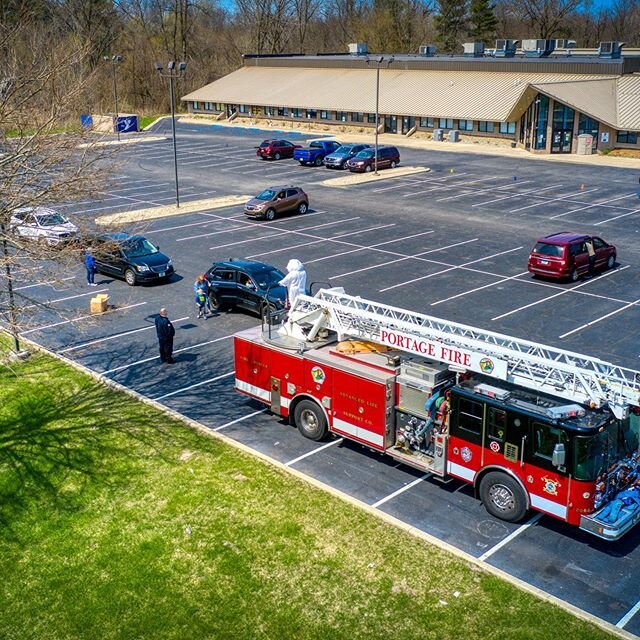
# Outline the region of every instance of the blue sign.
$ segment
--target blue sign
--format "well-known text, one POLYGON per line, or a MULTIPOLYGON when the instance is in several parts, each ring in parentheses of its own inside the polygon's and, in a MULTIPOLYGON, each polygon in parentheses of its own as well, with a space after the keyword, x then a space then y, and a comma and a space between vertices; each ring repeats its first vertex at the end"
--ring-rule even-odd
POLYGON ((81 114, 80 119, 81 117, 81 124, 82 128, 86 129, 90 129, 93 128, 93 123, 92 116, 89 114, 81 114))
POLYGON ((138 130, 138 115, 127 115, 125 116, 118 116, 116 124, 116 131, 120 133, 137 132, 138 130))

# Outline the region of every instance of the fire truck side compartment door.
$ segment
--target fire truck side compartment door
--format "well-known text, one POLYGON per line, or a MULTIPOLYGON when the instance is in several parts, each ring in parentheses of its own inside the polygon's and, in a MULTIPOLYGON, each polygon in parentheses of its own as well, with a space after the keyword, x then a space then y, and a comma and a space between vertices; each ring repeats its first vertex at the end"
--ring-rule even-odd
POLYGON ((270 404, 271 393, 270 388, 270 350, 261 345, 235 336, 234 343, 235 385, 236 389, 261 400, 270 404))

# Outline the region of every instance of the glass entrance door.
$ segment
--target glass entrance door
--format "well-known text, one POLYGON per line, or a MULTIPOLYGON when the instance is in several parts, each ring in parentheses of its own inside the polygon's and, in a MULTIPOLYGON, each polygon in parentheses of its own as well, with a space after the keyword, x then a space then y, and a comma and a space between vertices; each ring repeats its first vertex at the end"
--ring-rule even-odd
POLYGON ((574 124, 575 111, 571 108, 556 101, 553 108, 551 153, 571 153, 572 149, 572 139, 574 124))
POLYGON ((415 125, 415 118, 412 116, 402 116, 402 134, 407 134, 415 125))
POLYGON ((553 131, 552 138, 551 153, 571 153, 572 149, 572 137, 573 129, 554 129, 553 131))
POLYGON ((384 127, 384 131, 390 133, 397 133, 397 116, 393 115, 387 115, 384 119, 385 126, 384 127))

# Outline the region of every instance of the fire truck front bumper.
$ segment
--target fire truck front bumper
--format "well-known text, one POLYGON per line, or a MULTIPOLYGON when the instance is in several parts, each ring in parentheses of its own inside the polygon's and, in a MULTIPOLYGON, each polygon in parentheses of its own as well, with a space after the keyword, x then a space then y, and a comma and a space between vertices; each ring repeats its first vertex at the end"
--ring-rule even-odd
POLYGON ((608 522, 598 517, 602 510, 593 514, 581 517, 579 528, 605 540, 611 541, 618 540, 640 522, 640 508, 636 508, 634 511, 624 512, 613 522, 608 522))

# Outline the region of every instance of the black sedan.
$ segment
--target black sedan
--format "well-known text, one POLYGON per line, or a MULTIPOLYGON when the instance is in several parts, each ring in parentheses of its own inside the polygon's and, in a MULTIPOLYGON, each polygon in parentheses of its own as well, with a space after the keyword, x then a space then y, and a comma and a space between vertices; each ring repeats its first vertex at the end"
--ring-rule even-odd
POLYGON ((256 313, 262 317, 284 309, 286 302, 286 288, 278 284, 286 275, 273 266, 260 262, 241 259, 232 259, 222 262, 215 262, 206 274, 210 284, 209 293, 209 298, 212 309, 217 310, 222 308, 237 307, 256 313))
POLYGON ((92 251, 95 258, 97 272, 122 278, 131 286, 141 283, 157 282, 169 279, 174 272, 174 268, 171 259, 159 251, 159 249, 144 237, 137 235, 131 235, 123 233, 107 233, 96 237, 92 251))

